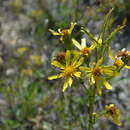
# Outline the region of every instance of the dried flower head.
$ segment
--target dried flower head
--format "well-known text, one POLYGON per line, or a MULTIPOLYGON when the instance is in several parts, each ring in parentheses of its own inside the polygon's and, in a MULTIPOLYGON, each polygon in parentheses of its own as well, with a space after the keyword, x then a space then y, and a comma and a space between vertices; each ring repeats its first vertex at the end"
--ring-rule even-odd
POLYGON ((64 52, 59 52, 56 56, 55 60, 60 61, 58 62, 62 62, 66 59, 65 58, 66 53, 64 52))
POLYGON ((125 49, 123 49, 117 53, 115 57, 113 55, 111 49, 111 47, 109 47, 108 52, 109 57, 114 61, 113 64, 114 65, 118 68, 122 68, 123 67, 129 69, 130 69, 130 52, 125 49))
POLYGON ((125 49, 127 48, 123 48, 122 50, 117 53, 115 57, 118 58, 120 58, 126 65, 130 65, 130 52, 125 49))

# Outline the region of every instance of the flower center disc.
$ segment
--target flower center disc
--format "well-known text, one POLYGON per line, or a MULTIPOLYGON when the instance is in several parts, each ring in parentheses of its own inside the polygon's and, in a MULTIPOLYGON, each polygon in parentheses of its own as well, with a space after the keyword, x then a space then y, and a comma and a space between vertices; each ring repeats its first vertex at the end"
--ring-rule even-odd
POLYGON ((111 107, 109 111, 111 114, 112 115, 116 113, 116 107, 111 107))
POLYGON ((67 66, 64 70, 64 74, 67 76, 71 76, 74 72, 74 67, 70 66, 67 66))
POLYGON ((89 49, 87 48, 85 48, 81 50, 82 54, 85 55, 89 53, 89 49))
POLYGON ((92 72, 94 76, 100 76, 101 74, 101 69, 99 68, 93 68, 92 72))
POLYGON ((65 35, 63 36, 67 36, 69 33, 67 29, 63 29, 65 30, 62 30, 62 33, 65 35))
POLYGON ((123 64, 122 60, 120 60, 116 59, 114 63, 114 65, 118 66, 119 67, 123 65, 124 63, 123 64))

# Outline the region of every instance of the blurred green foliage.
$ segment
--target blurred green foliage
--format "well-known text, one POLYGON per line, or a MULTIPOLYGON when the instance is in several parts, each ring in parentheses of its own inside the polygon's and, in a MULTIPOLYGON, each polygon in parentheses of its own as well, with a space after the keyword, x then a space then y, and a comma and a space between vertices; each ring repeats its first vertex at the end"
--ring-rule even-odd
POLYGON ((100 10, 102 11, 106 11, 105 12, 110 8, 114 8, 115 18, 117 18, 119 21, 119 19, 123 19, 125 17, 130 17, 130 1, 128 0, 101 0, 100 6, 100 10))

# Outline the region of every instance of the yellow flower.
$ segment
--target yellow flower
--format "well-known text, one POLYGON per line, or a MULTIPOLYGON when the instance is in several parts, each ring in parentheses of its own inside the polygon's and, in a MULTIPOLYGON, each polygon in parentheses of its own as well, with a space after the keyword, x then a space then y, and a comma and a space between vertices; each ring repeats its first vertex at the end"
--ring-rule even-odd
POLYGON ((118 68, 120 67, 124 67, 125 68, 130 69, 130 65, 126 65, 129 64, 130 64, 129 62, 130 60, 130 52, 126 51, 126 49, 123 49, 117 53, 118 54, 114 57, 111 50, 111 47, 109 47, 108 52, 109 57, 114 61, 113 64, 114 65, 118 68))
POLYGON ((80 67, 80 70, 87 72, 87 76, 90 82, 90 83, 94 85, 95 84, 97 88, 97 92, 101 95, 102 93, 101 89, 103 85, 104 86, 107 87, 105 88, 111 90, 112 88, 112 86, 108 83, 107 78, 109 78, 117 75, 118 73, 114 71, 115 69, 115 67, 113 66, 101 66, 102 62, 103 62, 103 58, 102 58, 95 64, 93 64, 91 68, 87 67, 80 67))
POLYGON ((110 104, 105 106, 106 113, 105 117, 106 115, 106 118, 111 118, 114 123, 120 126, 122 125, 121 120, 120 122, 121 118, 121 110, 120 112, 119 108, 116 107, 115 104, 110 104))
POLYGON ((48 30, 54 35, 60 36, 60 38, 61 42, 64 38, 65 37, 69 35, 71 35, 72 32, 76 24, 77 23, 71 23, 71 25, 69 29, 62 29, 64 30, 58 29, 58 31, 57 32, 51 29, 48 30))
POLYGON ((88 56, 90 52, 94 49, 95 49, 95 47, 93 43, 90 47, 87 47, 86 44, 86 39, 85 38, 81 39, 81 44, 77 41, 74 39, 72 39, 72 43, 81 51, 78 53, 84 56, 88 56))
POLYGON ((84 59, 82 57, 81 59, 79 55, 74 55, 72 59, 71 58, 71 52, 69 51, 67 51, 65 57, 65 64, 61 64, 61 63, 55 60, 51 62, 53 63, 50 63, 56 67, 60 68, 61 73, 53 76, 48 77, 49 80, 51 80, 59 78, 64 77, 65 81, 64 82, 63 89, 63 93, 68 87, 68 86, 72 87, 71 86, 73 82, 73 78, 75 77, 79 78, 81 74, 81 72, 78 72, 77 69, 83 62, 84 59))
POLYGON ((19 54, 22 54, 29 49, 27 48, 19 48, 15 51, 19 54))

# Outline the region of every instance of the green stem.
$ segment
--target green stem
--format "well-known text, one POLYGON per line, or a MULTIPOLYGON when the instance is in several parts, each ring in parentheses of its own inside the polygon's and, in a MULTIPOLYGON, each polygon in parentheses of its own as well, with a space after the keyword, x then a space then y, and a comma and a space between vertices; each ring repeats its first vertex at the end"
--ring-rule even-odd
POLYGON ((99 59, 103 57, 104 57, 105 51, 107 47, 105 46, 107 45, 105 45, 101 47, 101 50, 99 58, 100 57, 99 59))
POLYGON ((90 86, 90 91, 89 95, 90 93, 89 98, 89 117, 88 126, 88 130, 92 130, 93 128, 93 123, 94 125, 93 118, 94 106, 95 102, 96 90, 96 85, 94 86, 90 86))

